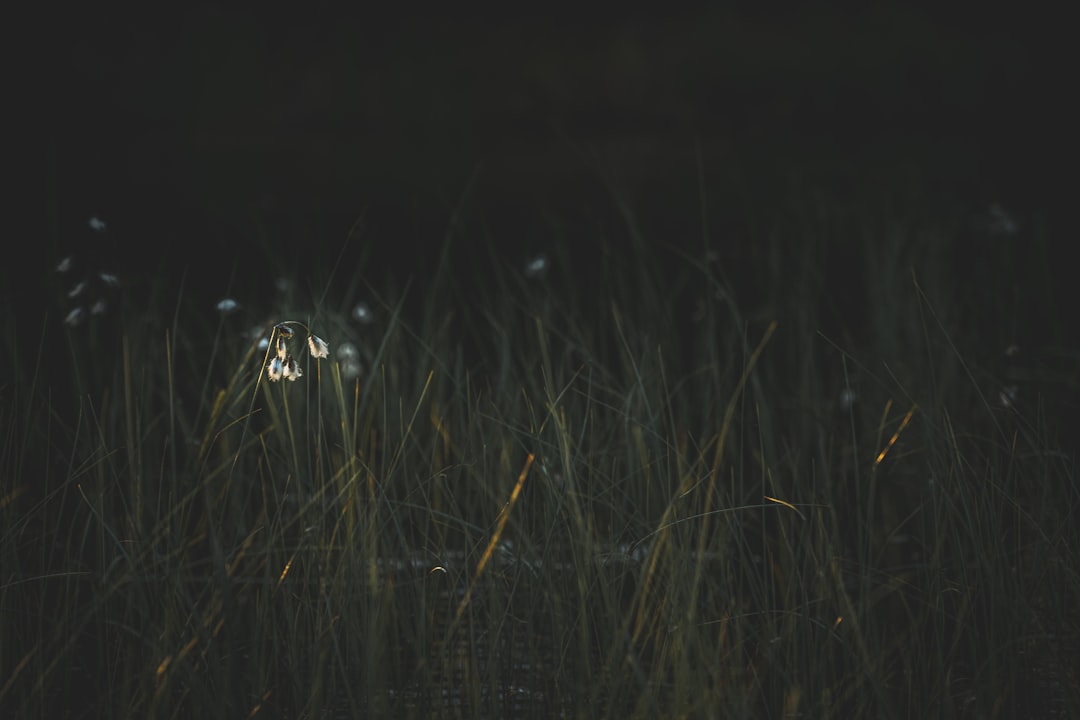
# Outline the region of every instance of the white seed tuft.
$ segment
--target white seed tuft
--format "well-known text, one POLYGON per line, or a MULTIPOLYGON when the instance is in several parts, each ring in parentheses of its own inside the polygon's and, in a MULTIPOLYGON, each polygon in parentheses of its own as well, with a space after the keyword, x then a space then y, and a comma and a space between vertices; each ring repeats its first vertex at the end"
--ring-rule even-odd
POLYGON ((267 376, 270 381, 274 382, 279 381, 282 377, 284 369, 283 361, 279 357, 274 357, 267 366, 267 376))
POLYGON ((285 364, 284 374, 285 378, 293 382, 294 382, 302 376, 302 370, 296 362, 294 358, 289 357, 285 364))
POLYGON ((329 354, 329 346, 327 342, 320 338, 314 335, 309 335, 308 342, 309 351, 312 357, 317 358, 326 358, 329 354))
POLYGON ((367 303, 361 302, 352 309, 352 316, 354 320, 360 323, 370 323, 373 319, 373 314, 367 303))
POLYGON ((549 262, 547 256, 541 253, 528 260, 525 266, 525 276, 532 278, 537 278, 543 275, 547 270, 549 266, 549 262))
POLYGON ((65 318, 64 323, 70 327, 75 327, 80 323, 85 315, 85 309, 80 306, 72 309, 65 318))

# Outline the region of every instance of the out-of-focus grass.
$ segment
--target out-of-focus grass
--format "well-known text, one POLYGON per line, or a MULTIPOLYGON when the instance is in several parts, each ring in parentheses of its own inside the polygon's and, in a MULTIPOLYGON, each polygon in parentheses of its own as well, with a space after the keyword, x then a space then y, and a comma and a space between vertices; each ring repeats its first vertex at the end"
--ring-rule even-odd
POLYGON ((0 387, 0 702, 4 717, 722 717, 1039 717, 1077 713, 1077 508, 1075 459, 1058 433, 1076 384, 1075 350, 1050 337, 1024 339, 1025 364, 1012 369, 1001 355, 1029 322, 1001 281, 1024 270, 1003 252, 963 254, 955 239, 971 229, 946 216, 850 208, 807 194, 752 227, 738 258, 706 231, 695 251, 674 251, 646 236, 628 207, 618 208, 626 253, 601 252, 583 264, 570 245, 553 237, 542 276, 497 250, 463 260, 448 246, 430 278, 396 291, 358 281, 249 301, 213 329, 188 295, 126 310, 111 332, 90 334, 47 317, 35 338, 5 326, 10 372, 0 387), (301 320, 332 344, 329 360, 306 359, 299 382, 267 383, 257 342, 281 320, 301 320), (373 321, 358 325, 350 311, 364 299, 373 321), (353 344, 362 373, 347 370, 345 344, 353 344))

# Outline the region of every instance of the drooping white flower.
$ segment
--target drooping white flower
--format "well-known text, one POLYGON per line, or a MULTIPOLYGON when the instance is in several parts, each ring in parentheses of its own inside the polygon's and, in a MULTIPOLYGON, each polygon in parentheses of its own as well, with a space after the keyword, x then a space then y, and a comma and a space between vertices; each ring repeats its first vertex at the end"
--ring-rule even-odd
POLYGON ((302 370, 296 362, 294 358, 289 357, 285 364, 284 373, 285 378, 294 382, 302 376, 302 370))
POLYGON ((317 358, 324 358, 328 357, 329 351, 329 346, 327 342, 315 335, 309 335, 308 342, 309 351, 312 357, 317 358))
POLYGON ((267 376, 269 380, 274 382, 279 381, 282 377, 284 369, 283 361, 279 357, 274 357, 267 366, 267 376))

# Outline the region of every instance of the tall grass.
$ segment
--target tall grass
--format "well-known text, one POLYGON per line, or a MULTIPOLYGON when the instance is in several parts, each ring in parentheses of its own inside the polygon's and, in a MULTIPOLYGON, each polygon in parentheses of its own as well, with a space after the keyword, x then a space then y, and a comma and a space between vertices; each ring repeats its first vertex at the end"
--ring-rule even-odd
POLYGON ((620 208, 627 254, 602 253, 585 266, 555 237, 546 278, 531 277, 492 244, 465 276, 449 244, 430 279, 395 292, 356 280, 282 298, 263 315, 224 316, 211 334, 197 298, 185 295, 127 309, 115 332, 86 333, 47 315, 32 334, 5 326, 10 374, 0 389, 0 716, 16 718, 459 717, 1061 717, 1080 711, 1075 651, 1079 594, 1076 457, 1061 449, 1059 400, 1076 392, 1075 351, 1052 338, 1027 352, 1065 360, 1065 372, 1032 373, 1003 406, 1002 337, 987 337, 968 294, 1010 267, 1006 258, 971 259, 973 281, 956 286, 952 219, 850 210, 804 196, 760 229, 740 267, 724 264, 724 249, 709 238, 678 253, 648 239, 628 208, 620 208), (258 341, 278 321, 299 319, 332 343, 329 360, 307 359, 298 382, 267 382, 258 341), (837 252, 857 276, 853 295, 835 292, 837 252), (337 352, 347 341, 359 347, 362 375, 345 374, 337 352), (354 324, 349 309, 362 298, 375 309, 373 324, 354 324))

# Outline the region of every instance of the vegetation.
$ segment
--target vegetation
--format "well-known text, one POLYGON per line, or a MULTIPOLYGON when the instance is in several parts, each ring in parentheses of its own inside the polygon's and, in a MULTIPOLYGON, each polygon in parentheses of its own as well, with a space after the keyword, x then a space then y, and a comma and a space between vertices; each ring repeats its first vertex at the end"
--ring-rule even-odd
POLYGON ((0 389, 0 715, 11 718, 464 717, 1063 717, 1080 713, 1077 650, 1080 486, 1067 430, 1078 385, 1076 352, 1046 279, 1045 233, 1038 223, 981 226, 924 205, 851 207, 806 193, 719 239, 704 202, 695 241, 675 247, 651 236, 625 204, 613 203, 580 230, 601 240, 586 260, 555 221, 543 255, 526 263, 467 222, 453 227, 429 277, 397 288, 361 257, 355 277, 337 263, 214 315, 214 301, 178 287, 120 305, 119 315, 66 324, 67 306, 57 304, 32 325, 5 323, 6 375, 0 389), (268 378, 280 327, 292 327, 300 377, 268 378), (302 351, 307 327, 330 344, 328 358, 302 351), (459 237, 471 230, 485 252, 463 251, 459 237), (1018 303, 1011 288, 1041 287, 1018 303))

